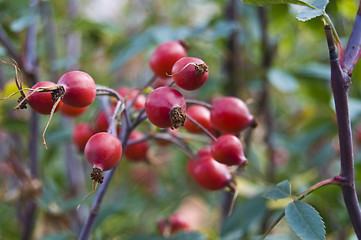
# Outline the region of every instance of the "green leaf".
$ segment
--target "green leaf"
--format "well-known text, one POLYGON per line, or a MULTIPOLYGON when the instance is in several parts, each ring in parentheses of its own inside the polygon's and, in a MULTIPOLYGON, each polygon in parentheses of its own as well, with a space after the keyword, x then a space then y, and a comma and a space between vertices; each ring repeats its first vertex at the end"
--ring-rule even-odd
POLYGON ((295 4, 300 5, 307 6, 311 8, 315 8, 313 6, 308 3, 308 1, 294 0, 243 0, 244 3, 248 4, 252 4, 261 6, 275 4, 295 4))
POLYGON ((324 223, 318 212, 314 208, 308 204, 304 202, 300 201, 294 201, 287 206, 285 210, 285 215, 288 222, 290 226, 297 236, 304 240, 317 240, 317 239, 321 240, 325 239, 325 228, 324 223))
POLYGON ((316 8, 311 8, 302 6, 298 6, 296 7, 298 12, 297 16, 295 17, 299 20, 304 22, 316 17, 321 16, 324 12, 329 0, 307 0, 307 2, 311 5, 315 7, 316 8))
POLYGON ((290 93, 296 91, 299 87, 297 80, 290 74, 286 72, 279 69, 271 69, 268 73, 268 77, 271 84, 280 91, 286 93, 290 93))
POLYGON ((289 198, 291 193, 291 187, 288 181, 289 180, 284 180, 273 187, 264 194, 263 197, 274 200, 280 199, 289 198))
POLYGON ((266 200, 260 196, 256 196, 240 204, 236 204, 235 208, 230 216, 224 219, 221 229, 221 240, 241 239, 253 224, 257 224, 255 223, 262 220, 267 210, 266 205, 266 200))

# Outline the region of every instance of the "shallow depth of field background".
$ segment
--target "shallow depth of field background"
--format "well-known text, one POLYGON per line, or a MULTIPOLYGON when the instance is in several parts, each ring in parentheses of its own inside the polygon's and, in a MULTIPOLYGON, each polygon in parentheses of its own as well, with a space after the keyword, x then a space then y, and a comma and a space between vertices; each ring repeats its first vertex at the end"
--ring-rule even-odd
MULTIPOLYGON (((191 219, 195 229, 208 239, 251 239, 262 234, 267 226, 283 209, 287 202, 266 200, 261 196, 267 187, 288 179, 294 194, 300 193, 316 182, 337 175, 340 170, 336 119, 330 85, 329 57, 322 22, 319 18, 304 23, 296 20, 297 7, 281 5, 263 8, 243 4, 239 1, 223 0, 153 0, 97 0, 41 1, 36 9, 29 7, 30 3, 24 0, 0 0, 0 23, 18 52, 23 50, 28 26, 37 22, 36 57, 41 81, 56 81, 67 69, 75 67, 90 74, 97 84, 115 88, 120 86, 141 87, 153 76, 148 63, 150 55, 158 44, 170 40, 185 39, 190 46, 188 55, 203 59, 209 67, 210 78, 202 88, 193 92, 181 91, 187 97, 210 102, 215 96, 228 95, 237 96, 247 103, 251 112, 258 120, 258 127, 251 132, 247 129, 242 136, 248 139, 245 144, 249 166, 237 179, 240 192, 231 217, 222 218, 222 206, 227 194, 225 191, 209 192, 198 187, 188 175, 186 169, 187 156, 173 146, 161 147, 152 142, 148 158, 151 163, 132 163, 123 158, 107 192, 92 233, 92 239, 148 239, 157 234, 156 222, 176 211, 184 211, 191 219), (66 39, 72 34, 78 35, 80 41, 66 44, 66 39), (68 2, 78 3, 78 12, 72 19, 68 11, 76 11, 68 2)), ((71 119, 55 114, 47 133, 48 151, 42 146, 41 133, 49 117, 38 115, 39 126, 37 137, 33 138, 31 127, 33 117, 30 109, 10 111, 16 104, 16 98, 0 102, 0 239, 20 239, 23 224, 21 212, 29 201, 35 200, 37 205, 33 239, 51 240, 74 239, 88 213, 94 197, 90 197, 76 214, 75 209, 80 200, 92 189, 89 174, 91 167, 70 142, 73 125, 83 121, 92 123, 102 106, 99 97, 86 113, 77 119, 71 119), (42 193, 28 191, 20 173, 14 170, 14 162, 29 175, 30 167, 30 142, 38 147, 37 166, 42 193)), ((304 200, 319 211, 326 225, 327 239, 355 239, 339 187, 327 186, 311 194, 304 200)), ((358 153, 361 141, 357 136, 357 129, 361 124, 361 69, 356 65, 350 90, 350 112, 354 136, 356 187, 361 191, 361 159, 358 153)), ((358 0, 334 0, 329 3, 327 10, 345 47, 356 15, 358 0)), ((4 97, 15 91, 13 67, 0 63, 0 96, 4 97)), ((268 239, 297 239, 284 219, 273 231, 268 239)), ((204 136, 187 134, 182 128, 194 151, 204 145, 204 136)), ((12 61, 6 49, 0 44, 0 60, 12 61)), ((145 122, 138 129, 146 133, 150 131, 149 123, 145 122)))

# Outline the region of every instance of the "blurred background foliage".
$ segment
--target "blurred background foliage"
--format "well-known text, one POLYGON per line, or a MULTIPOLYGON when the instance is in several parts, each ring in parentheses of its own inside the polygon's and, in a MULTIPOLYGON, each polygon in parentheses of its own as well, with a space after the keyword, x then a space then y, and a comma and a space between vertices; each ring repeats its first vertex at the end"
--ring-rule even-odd
MULTIPOLYGON (((258 120, 258 128, 243 133, 249 166, 237 179, 240 192, 231 216, 222 218, 222 207, 229 197, 226 191, 208 192, 195 185, 186 172, 187 156, 172 146, 160 147, 152 142, 150 158, 151 164, 122 161, 107 193, 92 233, 92 239, 161 239, 156 228, 157 221, 182 208, 192 216, 197 233, 178 235, 173 239, 257 239, 288 203, 263 199, 261 194, 269 187, 286 179, 290 181, 294 195, 300 193, 318 181, 337 175, 340 169, 336 120, 329 80, 330 75, 328 53, 322 22, 319 18, 303 23, 295 19, 296 9, 288 4, 261 8, 244 4, 240 1, 202 0, 153 0, 77 0, 59 1, 45 0, 35 1, 35 8, 26 0, 0 1, 0 25, 20 55, 25 48, 27 28, 32 24, 37 24, 36 58, 39 69, 39 81, 55 81, 68 69, 75 66, 93 76, 97 84, 114 88, 124 85, 138 88, 152 77, 148 62, 151 54, 159 43, 176 39, 184 39, 189 45, 189 56, 201 57, 210 67, 210 79, 202 88, 194 92, 181 91, 188 97, 210 102, 213 97, 221 95, 234 95, 244 100, 258 120), (66 42, 70 34, 76 35, 82 40, 76 43, 66 42), (70 44, 80 55, 68 54, 70 44)), ((22 232, 22 210, 29 199, 36 199, 37 213, 34 219, 33 239, 75 239, 94 197, 90 197, 77 213, 73 210, 92 186, 88 178, 90 167, 71 143, 72 128, 76 122, 86 121, 92 123, 101 106, 101 101, 96 101, 85 114, 75 120, 56 115, 47 133, 48 150, 43 149, 41 137, 31 138, 31 110, 11 111, 16 103, 14 99, 0 102, 0 181, 2 202, 0 200, 0 239, 20 239, 22 232), (24 176, 29 176, 31 148, 29 142, 35 143, 38 151, 38 177, 42 185, 41 194, 24 194, 24 176), (13 199, 8 199, 11 191, 17 193, 13 199), (13 169, 24 169, 22 174, 13 169)), ((307 197, 306 201, 318 210, 326 225, 327 239, 355 239, 339 188, 330 186, 319 190, 307 197)), ((361 184, 361 159, 358 153, 361 135, 357 130, 360 126, 361 102, 360 67, 355 66, 350 93, 350 112, 354 134, 356 185, 359 192, 361 184)), ((326 10, 331 17, 345 47, 352 28, 358 5, 357 0, 335 0, 330 2, 326 10)), ((5 97, 15 90, 13 67, 0 64, 0 94, 5 97)), ((267 239, 297 239, 283 219, 267 239)), ((0 45, 0 58, 10 62, 11 56, 4 46, 0 45)), ((40 128, 35 131, 41 132, 48 118, 39 115, 40 128)), ((192 150, 199 149, 203 143, 192 143, 192 150)), ((146 125, 140 127, 145 131, 149 131, 146 125)), ((24 82, 30 87, 32 82, 24 82)))

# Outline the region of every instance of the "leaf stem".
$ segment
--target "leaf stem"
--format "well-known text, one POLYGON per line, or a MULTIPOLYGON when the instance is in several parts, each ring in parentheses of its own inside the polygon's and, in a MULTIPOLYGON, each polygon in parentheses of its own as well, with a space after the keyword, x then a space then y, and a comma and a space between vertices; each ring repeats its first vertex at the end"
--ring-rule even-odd
MULTIPOLYGON (((304 199, 307 195, 316 190, 324 186, 329 185, 337 185, 341 186, 345 184, 344 179, 339 176, 336 176, 336 177, 324 180, 315 184, 300 194, 294 201, 304 199)), ((281 214, 275 219, 265 232, 260 239, 260 240, 264 240, 267 236, 272 230, 282 219, 285 215, 285 210, 283 210, 281 214)))

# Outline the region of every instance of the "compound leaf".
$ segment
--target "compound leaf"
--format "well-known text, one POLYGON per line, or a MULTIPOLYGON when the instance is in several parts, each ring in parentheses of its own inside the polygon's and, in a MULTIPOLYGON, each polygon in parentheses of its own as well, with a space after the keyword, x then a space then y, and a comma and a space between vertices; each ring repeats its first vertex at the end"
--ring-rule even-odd
POLYGON ((300 201, 295 201, 287 205, 285 211, 285 215, 288 222, 291 228, 295 233, 299 237, 303 240, 325 240, 325 228, 324 223, 318 212, 314 208, 308 204, 304 202, 300 201))

